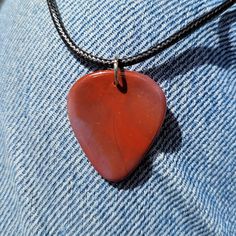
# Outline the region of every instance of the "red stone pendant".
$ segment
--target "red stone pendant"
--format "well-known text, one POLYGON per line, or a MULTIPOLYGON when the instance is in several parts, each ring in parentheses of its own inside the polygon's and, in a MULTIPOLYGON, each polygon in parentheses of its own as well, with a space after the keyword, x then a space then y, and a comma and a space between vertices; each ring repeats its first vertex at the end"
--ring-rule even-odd
POLYGON ((114 85, 114 70, 106 70, 104 71, 98 71, 87 75, 78 80, 70 90, 67 101, 69 118, 76 137, 78 140, 83 150, 94 167, 105 179, 116 182, 122 180, 126 177, 135 169, 150 147, 155 137, 159 132, 165 117, 166 109, 166 101, 165 96, 159 85, 147 76, 136 72, 125 70, 118 73, 119 77, 119 82, 118 87, 114 85))

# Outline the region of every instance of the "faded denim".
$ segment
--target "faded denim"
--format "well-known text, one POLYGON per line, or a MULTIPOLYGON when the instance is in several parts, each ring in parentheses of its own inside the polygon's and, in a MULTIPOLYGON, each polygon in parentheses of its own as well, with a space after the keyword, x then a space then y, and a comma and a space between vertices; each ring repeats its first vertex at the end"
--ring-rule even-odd
MULTIPOLYGON (((91 166, 75 138, 68 120, 66 108, 66 96, 73 83, 87 73, 101 68, 90 65, 75 58, 68 50, 60 38, 54 27, 45 0, 0 0, 0 235, 30 235, 126 236, 141 235, 155 236, 204 235, 236 235, 236 7, 233 7, 216 19, 161 54, 146 61, 128 68, 148 75, 158 82, 166 94, 168 107, 167 117, 160 135, 144 161, 128 180, 118 184, 111 184, 102 179, 91 166)), ((109 58, 116 56, 133 55, 164 39, 196 17, 222 2, 222 0, 149 0, 143 1, 127 0, 57 0, 66 27, 76 43, 89 52, 109 58)))

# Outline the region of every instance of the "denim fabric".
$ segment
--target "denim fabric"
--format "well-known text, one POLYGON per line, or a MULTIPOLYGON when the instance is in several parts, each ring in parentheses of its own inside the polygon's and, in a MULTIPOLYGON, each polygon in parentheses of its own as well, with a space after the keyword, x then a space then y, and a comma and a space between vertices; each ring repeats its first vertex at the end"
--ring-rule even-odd
MULTIPOLYGON (((161 54, 146 61, 128 68, 148 75, 158 82, 166 94, 168 107, 167 116, 161 133, 145 159, 128 180, 117 184, 108 183, 94 170, 81 149, 73 133, 68 120, 66 108, 66 96, 73 83, 87 73, 101 68, 90 65, 75 58, 68 50, 58 35, 50 17, 46 2, 41 0, 0 0, 0 235, 59 235, 98 236, 173 235, 224 235, 231 236, 236 235, 236 7, 233 7, 216 19, 161 54)), ((196 17, 222 2, 222 0, 149 0, 143 1, 127 0, 57 0, 66 27, 76 43, 89 52, 109 58, 116 56, 133 55, 164 39, 196 17)))

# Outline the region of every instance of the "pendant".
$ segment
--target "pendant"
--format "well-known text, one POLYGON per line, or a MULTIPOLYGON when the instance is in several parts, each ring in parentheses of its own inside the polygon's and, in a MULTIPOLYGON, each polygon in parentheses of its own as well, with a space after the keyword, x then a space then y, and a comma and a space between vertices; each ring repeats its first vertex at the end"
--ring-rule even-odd
POLYGON ((115 81, 114 78, 114 70, 105 70, 91 73, 78 80, 72 87, 69 92, 67 99, 68 114, 71 125, 77 139, 86 155, 94 167, 102 177, 109 181, 115 182, 120 181, 127 177, 138 165, 149 149, 160 130, 164 120, 166 111, 166 100, 163 92, 159 85, 147 76, 137 72, 125 70, 115 71, 115 81))

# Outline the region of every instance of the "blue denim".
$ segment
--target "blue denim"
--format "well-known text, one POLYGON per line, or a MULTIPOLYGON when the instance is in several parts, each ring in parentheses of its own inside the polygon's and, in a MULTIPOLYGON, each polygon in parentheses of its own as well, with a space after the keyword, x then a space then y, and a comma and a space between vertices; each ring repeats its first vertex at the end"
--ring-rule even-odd
MULTIPOLYGON (((162 53, 144 62, 127 68, 149 75, 160 84, 166 94, 168 110, 162 131, 145 159, 129 179, 117 184, 112 184, 102 179, 90 164, 77 141, 69 124, 66 107, 66 97, 70 88, 75 81, 88 73, 100 68, 79 60, 70 53, 60 38, 51 20, 46 1, 38 0, 0 0, 0 235, 33 236, 31 235, 125 236, 148 235, 152 236, 207 235, 236 235, 236 6, 232 8, 188 37, 162 53)), ((222 2, 222 0, 149 0, 143 1, 127 0, 56 0, 66 27, 78 45, 90 52, 108 58, 131 56, 146 49, 164 39, 196 17, 222 2)))

